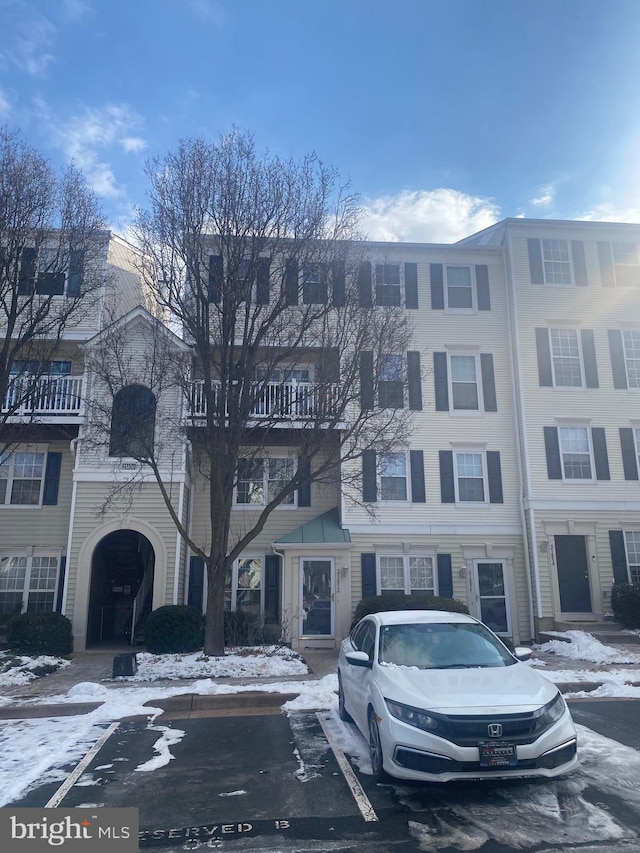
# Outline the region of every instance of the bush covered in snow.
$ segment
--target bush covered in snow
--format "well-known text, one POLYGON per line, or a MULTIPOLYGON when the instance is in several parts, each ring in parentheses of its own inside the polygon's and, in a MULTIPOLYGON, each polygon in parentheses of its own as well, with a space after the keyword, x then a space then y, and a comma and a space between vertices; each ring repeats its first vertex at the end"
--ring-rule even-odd
POLYGON ((625 628, 632 629, 636 629, 640 628, 640 583, 615 583, 612 588, 611 600, 612 608, 615 617, 625 628))
POLYGON ((144 624, 145 641, 148 651, 155 654, 192 652, 202 648, 204 639, 204 622, 202 614, 196 608, 185 605, 168 605, 156 609, 150 613, 144 624))
POLYGON ((7 644, 10 649, 27 654, 36 655, 66 655, 71 653, 73 649, 73 642, 71 622, 61 614, 50 612, 28 612, 12 617, 7 626, 7 644))

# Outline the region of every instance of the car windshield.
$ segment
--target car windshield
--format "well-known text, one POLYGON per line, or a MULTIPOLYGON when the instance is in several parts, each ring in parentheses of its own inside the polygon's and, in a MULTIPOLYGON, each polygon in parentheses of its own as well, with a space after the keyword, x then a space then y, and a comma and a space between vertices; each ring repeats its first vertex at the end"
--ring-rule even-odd
POLYGON ((456 668, 499 667, 511 665, 517 662, 503 644, 482 625, 477 623, 418 623, 409 624, 386 625, 381 627, 379 659, 381 663, 422 668, 456 668))

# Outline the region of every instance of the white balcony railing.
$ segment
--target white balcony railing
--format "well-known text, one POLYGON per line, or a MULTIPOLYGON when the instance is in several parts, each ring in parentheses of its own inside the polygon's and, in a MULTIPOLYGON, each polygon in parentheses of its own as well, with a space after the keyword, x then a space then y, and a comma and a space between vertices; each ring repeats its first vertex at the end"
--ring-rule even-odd
POLYGON ((2 412, 20 417, 29 416, 76 416, 80 414, 83 376, 42 376, 38 378, 23 376, 19 376, 12 380, 3 401, 2 412))
MULTIPOLYGON (((263 418, 289 420, 295 420, 315 418, 319 415, 328 418, 334 417, 337 412, 337 402, 339 398, 339 384, 335 383, 312 384, 295 382, 288 383, 268 383, 264 385, 250 413, 258 419, 263 418)), ((203 381, 193 381, 189 416, 195 419, 206 416, 207 410, 203 381)), ((217 407, 221 383, 213 383, 214 402, 217 407)))

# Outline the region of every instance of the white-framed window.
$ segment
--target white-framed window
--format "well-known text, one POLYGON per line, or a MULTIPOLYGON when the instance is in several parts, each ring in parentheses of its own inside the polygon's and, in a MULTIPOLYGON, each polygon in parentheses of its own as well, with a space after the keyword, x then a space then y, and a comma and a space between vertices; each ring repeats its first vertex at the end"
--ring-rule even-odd
POLYGON ((389 454, 379 454, 378 459, 379 496, 381 501, 408 501, 408 493, 407 458, 405 453, 391 453, 389 454))
POLYGON ((54 610, 59 563, 58 556, 0 556, 0 613, 7 614, 28 611, 50 611, 54 610))
POLYGON ((541 239, 542 259, 545 284, 562 285, 573 285, 573 274, 571 258, 568 241, 564 239, 541 239))
POLYGON ((640 330, 622 330, 622 337, 628 388, 640 388, 640 330))
POLYGON ((302 298, 303 304, 327 304, 328 300, 328 288, 329 268, 327 263, 313 262, 306 262, 302 269, 302 298))
POLYGON ((584 383, 580 339, 577 329, 549 328, 550 346, 554 387, 583 387, 584 383))
MULTIPOLYGON (((257 457, 253 458, 240 459, 238 463, 235 501, 236 505, 257 507, 264 506, 275 498, 291 480, 295 474, 295 460, 290 457, 257 457)), ((282 502, 281 506, 295 506, 295 493, 291 493, 282 502)))
POLYGON ((430 555, 410 555, 406 554, 398 555, 386 555, 382 554, 377 556, 378 580, 378 587, 383 595, 386 592, 399 592, 407 595, 416 594, 428 594, 435 595, 434 557, 430 555))
POLYGON ((232 568, 227 573, 225 592, 225 610, 241 610, 245 612, 260 613, 263 607, 263 557, 242 557, 235 561, 232 568))
POLYGON ((378 405, 382 408, 404 408, 404 360, 402 354, 384 354, 379 357, 378 364, 378 405))
POLYGON ((585 426, 558 426, 558 436, 562 466, 563 479, 571 481, 582 480, 593 480, 594 467, 589 429, 585 426))
POLYGON ((374 265, 375 286, 376 304, 380 306, 401 306, 402 302, 401 291, 402 284, 401 275, 401 264, 378 263, 374 265))
POLYGON ((633 433, 635 446, 636 460, 636 464, 638 465, 638 469, 640 472, 640 428, 633 428, 633 433))
POLYGON ((0 505, 23 506, 37 506, 41 505, 46 453, 26 450, 22 451, 6 452, 0 454, 0 505))
POLYGON ((446 304, 447 309, 468 311, 476 309, 476 298, 474 276, 473 270, 471 266, 445 266, 445 282, 446 304))
POLYGON ((468 451, 462 450, 454 452, 455 491, 456 503, 486 503, 488 492, 486 465, 484 451, 468 451))
POLYGON ((56 376, 71 375, 72 371, 72 360, 51 360, 44 362, 33 360, 17 360, 12 362, 10 372, 13 376, 21 374, 44 376, 56 376))
POLYGON ((460 354, 448 353, 449 363, 449 397, 452 411, 481 411, 481 399, 479 378, 480 374, 478 354, 460 354))
POLYGON ((638 286, 640 283, 640 265, 638 253, 638 245, 633 242, 611 242, 611 248, 615 279, 616 286, 638 286))
POLYGON ((630 582, 635 583, 640 583, 640 531, 625 531, 624 536, 628 569, 630 582))

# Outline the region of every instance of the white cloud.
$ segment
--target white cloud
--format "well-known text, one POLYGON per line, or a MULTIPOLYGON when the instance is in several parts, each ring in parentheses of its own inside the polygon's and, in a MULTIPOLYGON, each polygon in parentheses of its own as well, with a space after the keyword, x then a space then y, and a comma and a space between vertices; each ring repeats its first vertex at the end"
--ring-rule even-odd
POLYGON ((450 188, 439 188, 433 190, 403 191, 395 195, 365 200, 362 228, 367 238, 372 240, 410 242, 453 242, 489 226, 500 220, 501 212, 494 199, 470 195, 450 188))
POLYGON ((62 0, 62 9, 63 13, 68 20, 78 21, 84 18, 93 11, 92 7, 87 0, 62 0))
POLYGON ((547 207, 555 200, 556 188, 553 184, 548 184, 538 188, 536 197, 535 197, 530 200, 530 204, 536 207, 547 207))
POLYGON ((25 4, 20 3, 13 8, 14 20, 9 22, 4 32, 10 36, 4 40, 4 47, 0 55, 4 61, 15 65, 32 76, 43 76, 54 57, 51 51, 57 32, 55 27, 49 19, 35 13, 33 9, 25 4))
POLYGON ((589 209, 574 215, 573 218, 578 220, 611 222, 619 222, 640 223, 640 207, 632 205, 615 205, 609 202, 605 202, 593 206, 589 209))
POLYGON ((11 110, 11 106, 9 101, 7 97, 4 92, 0 88, 0 117, 7 117, 11 110))
POLYGON ((109 104, 100 108, 86 107, 82 113, 69 118, 53 117, 44 103, 40 102, 39 106, 45 120, 49 125, 53 141, 83 172, 96 193, 107 198, 124 200, 127 192, 117 181, 112 166, 105 155, 113 148, 120 148, 128 153, 138 153, 147 145, 143 139, 132 134, 142 123, 142 118, 127 104, 109 104))

